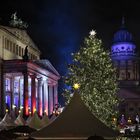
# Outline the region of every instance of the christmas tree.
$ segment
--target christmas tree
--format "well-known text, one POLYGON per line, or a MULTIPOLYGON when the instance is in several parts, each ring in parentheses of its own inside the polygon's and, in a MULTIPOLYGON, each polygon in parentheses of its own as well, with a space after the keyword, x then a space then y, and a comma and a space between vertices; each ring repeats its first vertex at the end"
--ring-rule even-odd
MULTIPOLYGON (((77 83, 81 86, 78 90, 78 91, 82 98, 85 103, 94 115, 107 125, 110 126, 113 117, 116 117, 117 113, 118 99, 116 93, 118 89, 117 81, 116 76, 116 71, 113 67, 109 52, 105 51, 102 46, 102 42, 96 37, 96 33, 92 30, 88 38, 85 38, 84 44, 77 53, 72 54, 73 58, 73 63, 69 65, 68 69, 68 73, 66 77, 64 78, 66 86, 71 86, 77 83)), ((71 91, 70 89, 65 89, 64 94, 64 95, 69 103, 69 101, 73 92, 71 87, 71 91)))

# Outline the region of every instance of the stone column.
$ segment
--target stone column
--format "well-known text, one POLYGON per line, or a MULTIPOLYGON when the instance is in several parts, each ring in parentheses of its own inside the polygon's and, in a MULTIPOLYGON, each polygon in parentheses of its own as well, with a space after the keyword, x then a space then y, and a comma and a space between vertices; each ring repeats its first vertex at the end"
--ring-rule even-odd
POLYGON ((43 82, 42 78, 39 78, 38 81, 38 112, 39 116, 42 116, 42 112, 43 114, 42 109, 42 88, 43 82))
POLYGON ((54 87, 54 105, 57 104, 58 104, 58 85, 57 83, 54 87))
POLYGON ((26 117, 27 116, 29 115, 28 106, 28 95, 29 97, 28 92, 28 74, 29 73, 25 72, 23 73, 24 83, 23 87, 24 85, 23 90, 23 113, 26 117))
POLYGON ((53 111, 53 106, 54 108, 53 103, 53 86, 51 85, 49 85, 49 115, 51 115, 53 111))
POLYGON ((5 74, 2 74, 1 77, 1 81, 2 81, 1 85, 2 89, 1 88, 2 93, 1 91, 0 102, 0 106, 1 110, 0 108, 0 114, 2 118, 5 114, 6 110, 5 95, 5 74))
POLYGON ((10 105, 11 110, 13 110, 14 100, 14 76, 12 74, 12 77, 10 79, 10 87, 11 97, 11 101, 10 99, 11 107, 10 105))
POLYGON ((46 79, 44 82, 44 110, 48 116, 48 81, 46 79))
POLYGON ((31 77, 31 114, 33 115, 36 109, 36 84, 35 80, 36 76, 34 75, 29 76, 31 77))

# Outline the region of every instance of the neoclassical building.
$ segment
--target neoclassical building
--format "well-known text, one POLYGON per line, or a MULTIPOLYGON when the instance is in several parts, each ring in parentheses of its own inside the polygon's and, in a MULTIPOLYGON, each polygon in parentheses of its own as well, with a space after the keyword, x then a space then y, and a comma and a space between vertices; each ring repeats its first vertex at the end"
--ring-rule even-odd
POLYGON ((60 75, 48 60, 40 60, 40 51, 29 36, 25 30, 11 27, 0 26, 0 114, 2 117, 5 113, 6 109, 10 112, 15 112, 16 114, 19 110, 23 110, 24 115, 28 116, 31 111, 32 115, 36 110, 41 117, 45 111, 48 115, 52 114, 55 104, 58 104, 58 95, 57 91, 58 87, 58 80, 60 79, 60 75), (23 58, 27 57, 27 59, 23 58))
POLYGON ((133 40, 133 38, 132 34, 128 31, 126 27, 125 28, 124 19, 120 28, 114 35, 113 42, 113 43, 111 47, 111 56, 114 66, 117 70, 117 76, 120 90, 119 88, 118 97, 122 98, 122 100, 119 107, 120 113, 120 115, 124 114, 126 119, 130 118, 129 117, 133 120, 135 120, 136 115, 139 115, 140 117, 140 75, 139 77, 140 69, 140 59, 136 50, 136 46, 133 40))

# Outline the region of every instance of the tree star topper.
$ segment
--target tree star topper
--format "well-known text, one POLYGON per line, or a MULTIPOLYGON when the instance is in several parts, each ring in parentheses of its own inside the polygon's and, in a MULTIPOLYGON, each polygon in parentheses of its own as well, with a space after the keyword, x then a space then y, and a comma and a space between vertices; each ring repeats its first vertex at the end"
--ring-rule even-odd
POLYGON ((91 35, 89 36, 95 36, 96 35, 96 31, 92 30, 91 30, 89 34, 91 35))

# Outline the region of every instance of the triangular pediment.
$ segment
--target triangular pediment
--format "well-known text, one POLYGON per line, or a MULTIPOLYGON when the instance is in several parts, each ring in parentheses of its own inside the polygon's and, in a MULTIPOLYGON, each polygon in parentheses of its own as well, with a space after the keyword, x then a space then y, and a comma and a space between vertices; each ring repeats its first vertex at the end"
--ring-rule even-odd
POLYGON ((26 30, 16 28, 5 26, 0 26, 0 28, 12 34, 14 34, 12 35, 16 37, 29 46, 30 46, 38 50, 38 48, 35 44, 31 38, 28 34, 26 30))
POLYGON ((41 60, 35 60, 35 63, 46 69, 56 75, 60 77, 59 73, 57 71, 50 62, 49 60, 45 59, 41 60))

